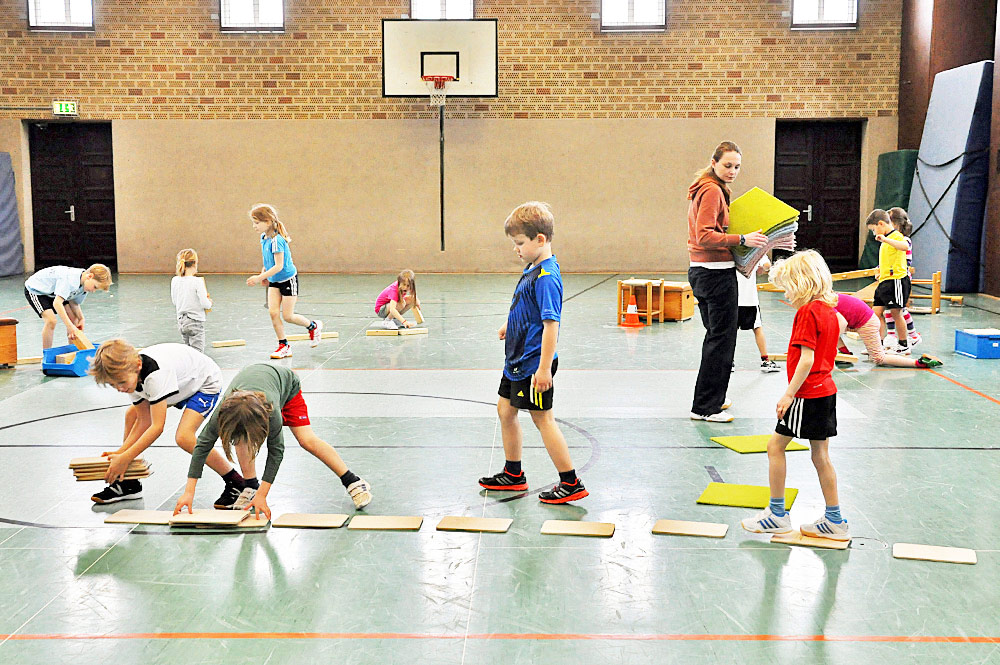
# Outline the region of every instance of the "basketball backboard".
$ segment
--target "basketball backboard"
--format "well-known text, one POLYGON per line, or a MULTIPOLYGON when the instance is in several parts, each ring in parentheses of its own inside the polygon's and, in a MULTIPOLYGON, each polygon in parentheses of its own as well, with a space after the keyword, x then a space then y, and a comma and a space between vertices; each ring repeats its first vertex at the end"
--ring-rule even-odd
POLYGON ((426 97, 431 93, 421 76, 454 76, 447 86, 448 97, 497 97, 498 65, 497 19, 438 20, 383 19, 383 97, 426 97))

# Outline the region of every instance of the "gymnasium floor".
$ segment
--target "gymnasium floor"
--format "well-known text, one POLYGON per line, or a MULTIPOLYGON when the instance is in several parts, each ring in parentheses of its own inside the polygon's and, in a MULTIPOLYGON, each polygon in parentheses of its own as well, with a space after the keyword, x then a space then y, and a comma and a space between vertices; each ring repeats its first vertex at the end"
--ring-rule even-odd
MULTIPOLYGON (((996 480, 1000 472, 1000 361, 973 360, 952 354, 954 328, 1000 327, 1000 316, 966 306, 916 318, 925 351, 943 357, 940 371, 858 369, 837 373, 840 433, 832 445, 844 511, 856 538, 843 553, 773 545, 738 526, 752 510, 695 505, 714 472, 726 482, 767 485, 766 456, 737 454, 708 441, 715 434, 764 434, 774 429, 773 404, 785 386, 784 373, 761 375, 751 333, 740 333, 732 389, 734 424, 694 423, 687 418, 703 330, 698 319, 627 332, 614 325, 615 275, 567 275, 555 408, 590 496, 576 506, 544 507, 534 494, 557 477, 527 417, 525 467, 533 491, 514 500, 478 489, 477 477, 500 469, 503 457, 494 404, 503 351, 495 331, 504 321, 516 275, 419 275, 429 337, 367 338, 372 300, 391 277, 305 275, 299 311, 322 319, 341 336, 314 349, 300 341, 285 364, 299 371, 314 426, 374 488, 369 514, 425 516, 418 534, 278 529, 247 535, 170 535, 167 527, 104 525, 104 515, 122 508, 171 509, 185 481, 188 457, 173 444, 174 409, 163 438, 145 456, 154 466, 141 501, 97 507, 88 498, 103 485, 74 482, 67 461, 118 447, 126 398, 85 378, 44 378, 36 365, 0 372, 0 663, 299 663, 311 657, 318 663, 764 663, 1000 663, 1000 567, 996 480), (894 541, 974 547, 980 563, 969 566, 893 560, 894 541), (661 517, 729 523, 729 535, 721 540, 650 535, 651 524, 661 517), (611 540, 541 536, 540 523, 551 518, 611 521, 618 527, 611 540), (435 532, 438 518, 450 514, 514 518, 507 535, 435 532)), ((138 345, 177 340, 167 276, 123 276, 108 295, 92 294, 84 308, 91 340, 123 336, 138 345)), ((215 306, 208 323, 209 339, 246 338, 247 347, 208 350, 227 374, 266 359, 274 344, 260 289, 245 287, 240 276, 208 276, 215 306)), ((287 512, 350 512, 351 502, 335 478, 287 435, 288 449, 269 501, 275 516, 287 512)), ((0 314, 18 317, 20 356, 40 353, 40 323, 23 301, 21 278, 0 279, 0 314)), ((792 512, 793 524, 814 519, 822 510, 822 496, 807 452, 789 453, 789 486, 801 489, 792 512)), ((794 311, 773 294, 762 294, 765 329, 773 351, 784 351, 794 311)), ((210 506, 222 482, 207 470, 195 506, 210 506)))

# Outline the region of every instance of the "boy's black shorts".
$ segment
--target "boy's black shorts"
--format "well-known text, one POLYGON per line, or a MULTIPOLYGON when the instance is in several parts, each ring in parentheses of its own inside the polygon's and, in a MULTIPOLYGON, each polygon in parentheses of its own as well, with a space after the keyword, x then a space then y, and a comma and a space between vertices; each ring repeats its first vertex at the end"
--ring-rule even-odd
POLYGON ((296 274, 287 280, 280 282, 270 282, 268 288, 278 289, 280 294, 283 296, 298 296, 298 279, 296 274))
POLYGON ((738 306, 738 329, 745 331, 753 330, 762 326, 759 304, 755 306, 738 306))
MULTIPOLYGON (((544 411, 552 409, 553 401, 554 386, 542 393, 536 393, 531 386, 532 377, 515 382, 508 379, 506 375, 502 375, 498 395, 509 400, 512 406, 519 409, 544 411)), ((556 375, 558 364, 558 357, 552 362, 552 376, 556 375)))
POLYGON ((911 287, 911 278, 907 276, 900 279, 890 279, 880 282, 877 287, 873 297, 873 305, 891 309, 904 308, 910 297, 911 287))
POLYGON ((25 287, 24 291, 27 302, 41 319, 44 310, 52 310, 54 313, 54 296, 48 295, 42 295, 34 294, 25 287))
POLYGON ((836 392, 832 395, 818 398, 795 398, 783 417, 776 425, 775 432, 780 435, 809 440, 824 440, 837 435, 836 403, 836 392))

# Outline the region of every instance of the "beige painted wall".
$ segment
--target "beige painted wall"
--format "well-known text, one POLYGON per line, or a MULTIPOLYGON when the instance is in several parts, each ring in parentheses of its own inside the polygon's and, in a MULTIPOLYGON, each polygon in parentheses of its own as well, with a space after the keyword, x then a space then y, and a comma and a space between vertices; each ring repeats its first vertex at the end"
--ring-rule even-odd
POLYGON ((859 225, 859 236, 858 257, 863 252, 868 232, 863 222, 874 207, 878 165, 877 161, 880 154, 896 150, 898 127, 898 116, 891 117, 876 117, 868 118, 863 129, 862 146, 861 185, 861 205, 859 225))
POLYGON ((33 251, 33 238, 31 218, 31 210, 30 169, 27 134, 26 128, 19 119, 0 119, 0 151, 7 152, 11 155, 12 165, 14 171, 18 213, 20 221, 22 234, 22 242, 24 246, 25 271, 29 272, 33 271, 34 264, 33 251))

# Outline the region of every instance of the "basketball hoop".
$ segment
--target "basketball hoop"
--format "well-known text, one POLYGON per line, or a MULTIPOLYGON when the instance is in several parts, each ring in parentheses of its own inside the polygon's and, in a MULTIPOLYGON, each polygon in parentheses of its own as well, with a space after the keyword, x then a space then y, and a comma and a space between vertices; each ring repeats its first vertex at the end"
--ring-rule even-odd
POLYGON ((446 84, 451 81, 455 81, 455 77, 446 75, 430 75, 421 77, 428 86, 430 106, 444 106, 446 103, 447 91, 446 84))

